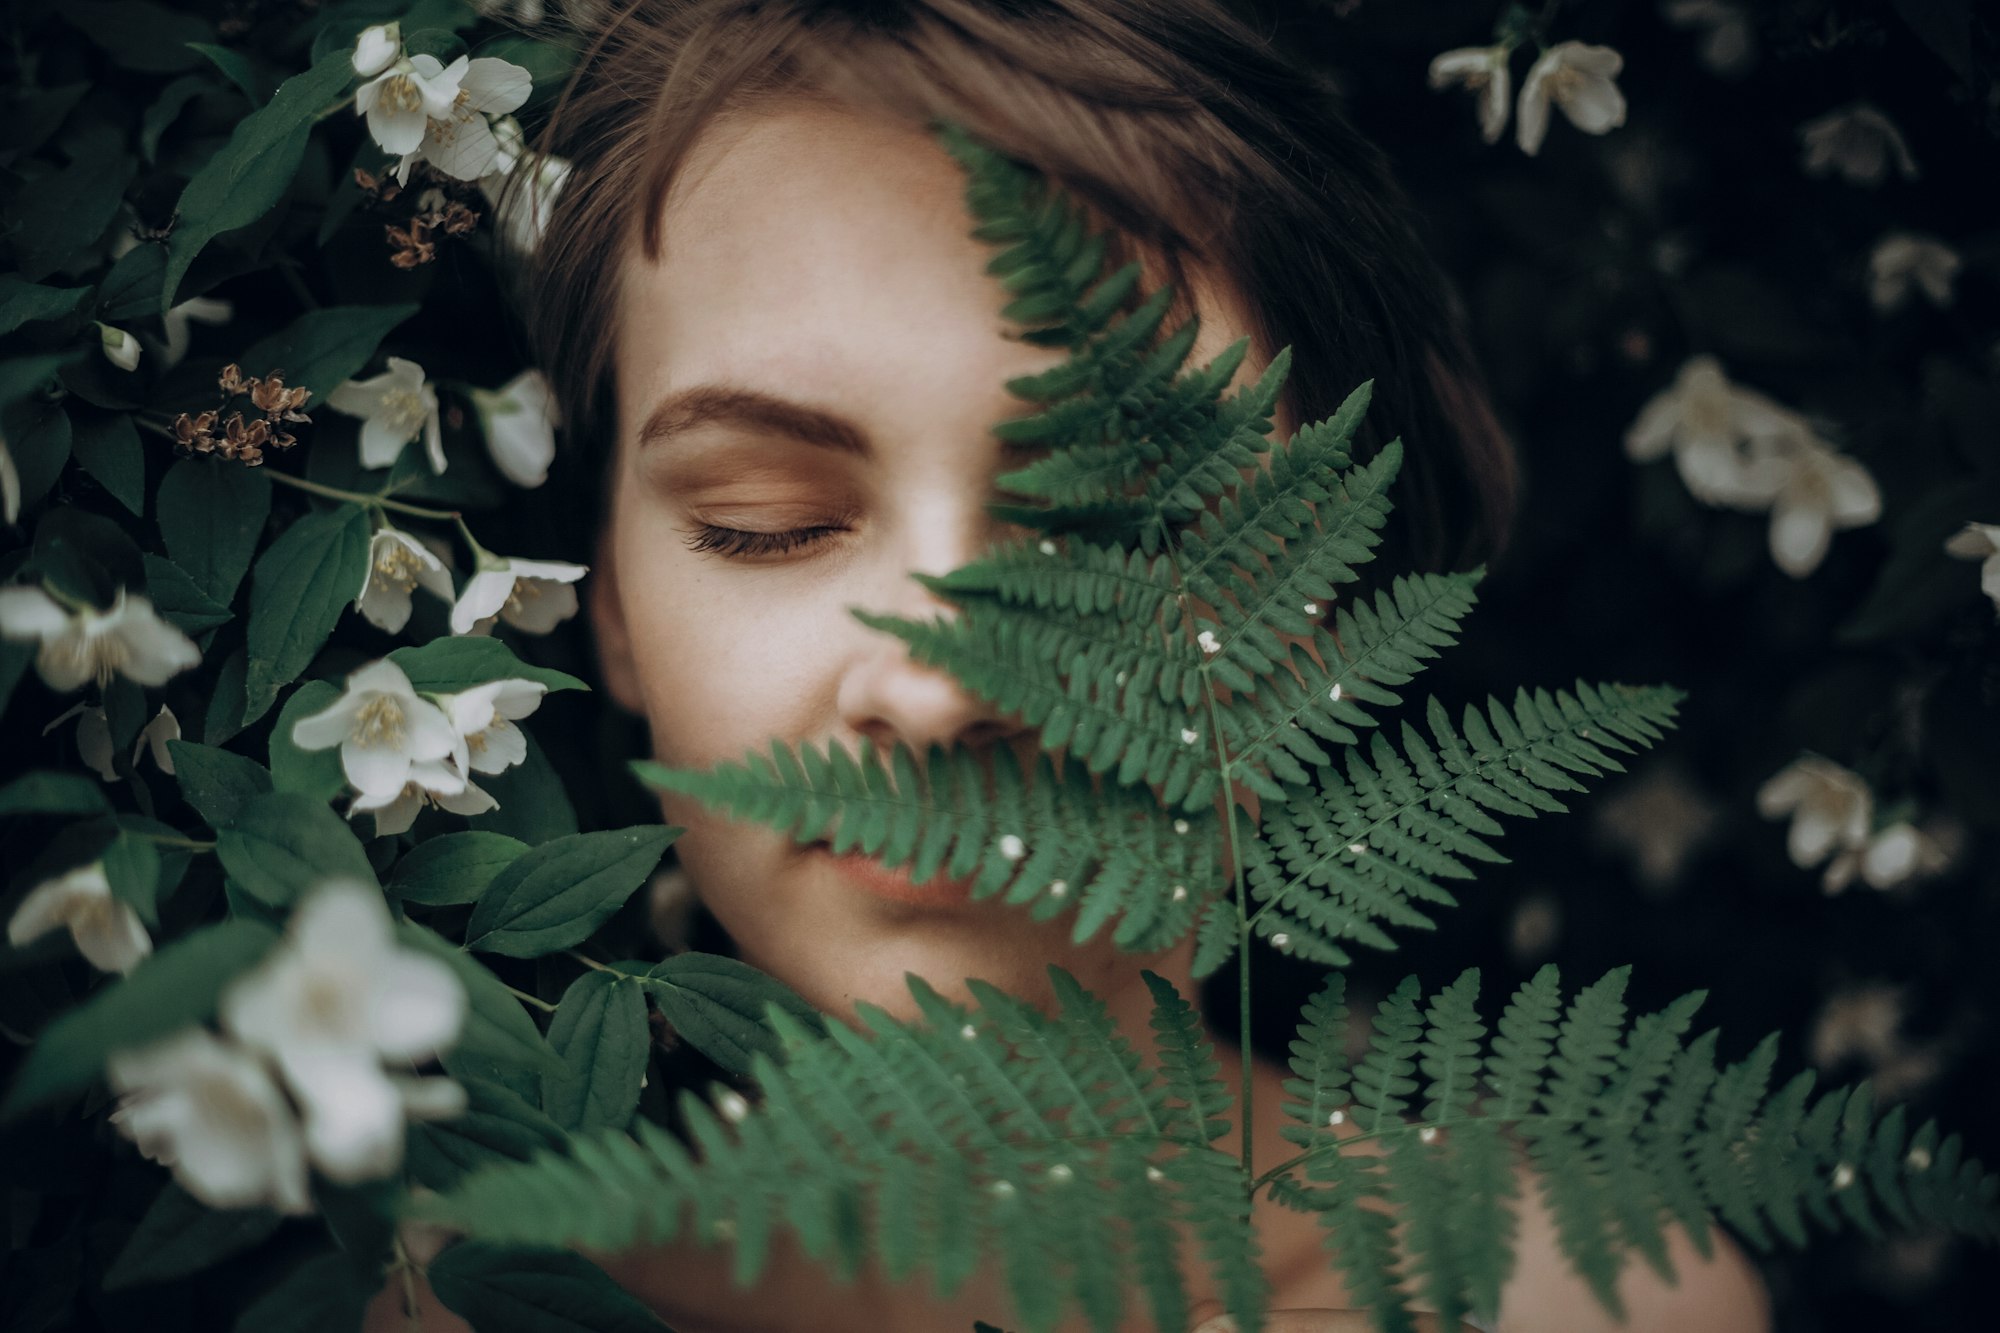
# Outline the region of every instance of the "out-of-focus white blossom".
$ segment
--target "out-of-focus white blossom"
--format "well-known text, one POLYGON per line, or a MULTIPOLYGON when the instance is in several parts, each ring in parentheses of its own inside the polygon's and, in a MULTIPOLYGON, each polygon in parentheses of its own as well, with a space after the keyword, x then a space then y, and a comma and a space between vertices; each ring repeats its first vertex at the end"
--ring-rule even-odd
POLYGON ((1851 884, 1857 876, 1874 889, 1883 890, 1943 871, 1950 863, 1946 851, 1934 838, 1907 821, 1900 821, 1872 833, 1862 845, 1843 850, 1827 867, 1822 885, 1827 893, 1839 893, 1851 884))
POLYGON ((1595 831, 1599 838, 1625 852, 1632 860, 1639 880, 1650 890, 1668 890, 1679 880, 1690 858, 1713 834, 1719 821, 1719 808, 1678 767, 1656 763, 1606 792, 1596 806, 1595 831))
POLYGON ((357 76, 366 79, 374 79, 385 72, 400 57, 402 49, 399 22, 367 26, 359 36, 352 57, 352 64, 357 76))
POLYGON ((150 1158, 170 1167, 175 1180, 198 1200, 216 1209, 268 1207, 293 1215, 311 1212, 304 1145, 291 1109, 261 1060, 200 1028, 194 1026, 153 1045, 116 1052, 106 1062, 107 1081, 121 1099, 109 1119, 150 1158))
POLYGON ((1627 103, 1614 80, 1624 64, 1621 54, 1609 47, 1567 40, 1545 50, 1531 68, 1521 90, 1517 110, 1517 142, 1523 153, 1537 154, 1549 126, 1549 109, 1552 101, 1580 131, 1599 136, 1624 123, 1627 103))
POLYGON ((1715 357, 1704 354, 1689 358, 1671 385, 1648 401, 1625 435, 1625 451, 1635 462, 1653 461, 1672 453, 1679 474, 1692 495, 1707 504, 1761 510, 1776 497, 1786 471, 1772 442, 1797 426, 1797 416, 1760 392, 1732 383, 1715 357))
POLYGON ((460 761, 473 772, 496 774, 526 759, 526 737, 513 723, 536 712, 548 688, 537 682, 515 678, 489 682, 438 700, 461 741, 460 761))
POLYGON ((8 942, 18 947, 58 928, 67 928, 84 959, 103 972, 128 973, 153 951, 152 940, 134 908, 114 897, 101 860, 76 868, 39 884, 23 899, 8 922, 8 942))
POLYGON ((1827 999, 1813 1024, 1810 1039, 1810 1059, 1821 1070, 1834 1071, 1850 1061, 1858 1061, 1866 1068, 1872 1089, 1881 1098, 1899 1100, 1907 1097, 1936 1076, 1942 1066, 1939 1044, 1915 1045, 1901 1031, 1907 1012, 1907 996, 1901 988, 1878 982, 1843 987, 1827 999))
POLYGON ((1871 253, 1869 264, 1870 300, 1880 312, 1894 311, 1906 303, 1913 288, 1921 291, 1935 307, 1947 307, 1953 302, 1955 282, 1963 261, 1957 252, 1936 238, 1898 232, 1884 236, 1871 253))
POLYGON ((141 685, 156 686, 199 663, 200 651, 189 637, 157 614, 148 598, 119 589, 111 609, 102 612, 91 606, 71 611, 39 586, 0 587, 0 638, 41 641, 36 660, 38 674, 53 689, 66 692, 93 681, 102 686, 119 674, 141 685))
POLYGON ((551 387, 541 371, 528 368, 496 390, 473 389, 469 392, 495 465, 510 482, 527 489, 544 484, 555 453, 555 430, 558 423, 558 413, 551 387))
POLYGON ((1981 561, 1981 591, 1995 603, 1996 611, 2000 611, 2000 524, 1986 524, 1971 522, 1946 541, 1944 550, 1955 558, 1981 561))
POLYGON ((573 584, 588 572, 586 566, 562 562, 483 556, 479 567, 460 594, 450 617, 453 634, 484 632, 495 618, 527 633, 544 634, 575 613, 579 604, 573 584))
POLYGON ((1487 144, 1496 143, 1504 130, 1512 100, 1512 78, 1509 63, 1513 46, 1501 42, 1492 46, 1460 48, 1444 52, 1435 57, 1429 66, 1428 83, 1434 91, 1457 85, 1478 93, 1478 116, 1482 137, 1487 144))
POLYGON ((412 776, 412 765, 441 762, 453 754, 459 741, 448 719, 438 706, 418 696, 403 669, 385 658, 371 663, 350 674, 341 697, 323 711, 297 720, 292 731, 292 743, 306 751, 339 747, 344 774, 365 801, 383 804, 400 796, 412 776))
POLYGON ((1838 452, 1810 432, 1802 430, 1780 440, 1784 474, 1773 503, 1769 542, 1773 559, 1784 572, 1797 579, 1811 574, 1825 557, 1833 531, 1874 523, 1881 516, 1881 496, 1873 477, 1861 463, 1838 452))
POLYGON ((452 1115, 464 1108, 464 1091, 446 1079, 393 1079, 382 1063, 430 1060, 457 1039, 467 1011, 465 991, 446 963, 398 944, 380 892, 350 881, 328 881, 295 909, 286 937, 258 967, 232 984, 221 999, 220 1018, 230 1034, 273 1059, 304 1111, 307 1148, 313 1161, 330 1178, 347 1184, 394 1173, 401 1160, 406 1115, 452 1115))
POLYGON ((495 225, 502 240, 518 253, 531 253, 538 247, 560 192, 566 184, 571 167, 568 161, 552 154, 531 153, 516 119, 506 115, 491 122, 497 150, 493 168, 479 179, 480 190, 495 210, 495 225))
POLYGON ((1865 781, 1856 773, 1817 755, 1805 754, 1766 781, 1757 794, 1757 809, 1766 818, 1792 817, 1787 846, 1791 861, 1800 868, 1811 869, 1833 853, 1861 847, 1867 843, 1873 819, 1873 796, 1865 781))
POLYGON ((419 586, 448 602, 454 596, 451 577, 438 557, 408 534, 385 525, 371 537, 368 574, 354 604, 365 618, 387 633, 400 633, 412 613, 412 591, 419 586))
POLYGON ((1661 11, 1667 22, 1678 28, 1700 30, 1696 53, 1704 67, 1719 76, 1732 77, 1745 73, 1755 62, 1757 52, 1754 28, 1747 13, 1739 6, 1724 0, 1665 0, 1661 11))
POLYGON ((1920 172, 1900 131, 1880 110, 1866 103, 1857 103, 1822 115, 1801 127, 1800 134, 1803 146, 1802 167, 1807 174, 1815 177, 1836 173, 1851 185, 1877 186, 1884 181, 1892 165, 1907 179, 1915 179, 1920 172))
POLYGON ((210 298, 192 298, 169 309, 162 318, 165 331, 162 360, 169 369, 181 361, 189 348, 191 340, 190 322, 198 322, 214 326, 228 323, 233 317, 233 305, 228 301, 210 298))
POLYGON ((175 774, 174 762, 168 743, 181 738, 182 732, 176 715, 163 704, 154 717, 135 738, 131 761, 136 768, 141 750, 149 750, 155 765, 160 771, 170 776, 175 774))
POLYGON ((367 380, 350 380, 331 391, 326 404, 337 411, 363 419, 360 435, 360 456, 363 467, 374 469, 393 465, 407 443, 422 433, 431 469, 440 475, 445 469, 437 390, 426 382, 423 367, 406 359, 390 355, 385 372, 367 380))

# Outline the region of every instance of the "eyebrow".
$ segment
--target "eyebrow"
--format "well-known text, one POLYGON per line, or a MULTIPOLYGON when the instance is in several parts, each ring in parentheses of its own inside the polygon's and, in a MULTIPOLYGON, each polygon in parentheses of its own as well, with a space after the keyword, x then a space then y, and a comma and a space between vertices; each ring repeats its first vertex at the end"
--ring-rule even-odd
MULTIPOLYGON (((704 426, 784 436, 807 445, 868 459, 874 453, 868 433, 849 418, 827 408, 754 389, 718 384, 700 384, 672 393, 655 406, 638 431, 638 447, 642 450, 663 445, 681 435, 704 426)), ((1011 458, 1022 459, 1046 453, 1044 446, 1003 442, 1003 451, 1011 458)))

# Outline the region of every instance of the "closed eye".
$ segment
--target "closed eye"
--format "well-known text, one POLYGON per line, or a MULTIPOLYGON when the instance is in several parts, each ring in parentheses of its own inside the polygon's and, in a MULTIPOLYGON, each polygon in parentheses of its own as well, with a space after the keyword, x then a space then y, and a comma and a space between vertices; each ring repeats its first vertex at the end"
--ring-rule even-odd
POLYGON ((770 532, 738 529, 702 524, 687 540, 688 549, 702 553, 711 553, 734 559, 749 559, 786 553, 821 543, 848 528, 836 525, 821 525, 770 532))

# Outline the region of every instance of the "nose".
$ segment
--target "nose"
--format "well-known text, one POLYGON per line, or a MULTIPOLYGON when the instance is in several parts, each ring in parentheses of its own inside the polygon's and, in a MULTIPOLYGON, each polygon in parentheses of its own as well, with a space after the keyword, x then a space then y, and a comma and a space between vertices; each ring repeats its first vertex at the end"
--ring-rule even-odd
MULTIPOLYGON (((1026 729, 965 688, 949 673, 914 660, 906 644, 889 633, 856 626, 863 639, 856 644, 838 683, 836 706, 843 727, 883 748, 900 741, 920 755, 932 744, 949 747, 958 742, 976 748, 1021 736, 1026 729)), ((915 619, 952 618, 956 609, 910 576, 915 571, 942 573, 978 554, 976 544, 952 550, 920 564, 905 558, 890 575, 894 584, 870 610, 915 619)))

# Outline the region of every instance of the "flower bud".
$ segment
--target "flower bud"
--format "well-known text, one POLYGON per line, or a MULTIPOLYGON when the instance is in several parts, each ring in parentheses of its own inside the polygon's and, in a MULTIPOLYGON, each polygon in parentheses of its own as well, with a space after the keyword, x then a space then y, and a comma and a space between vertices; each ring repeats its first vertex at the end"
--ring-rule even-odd
POLYGON ((141 356, 141 348, 137 340, 129 331, 99 322, 101 344, 105 357, 119 368, 128 372, 137 369, 141 356))
POLYGON ((386 70, 400 56, 401 48, 399 23, 392 22, 368 27, 360 34, 351 60, 356 74, 363 78, 372 78, 386 70))

